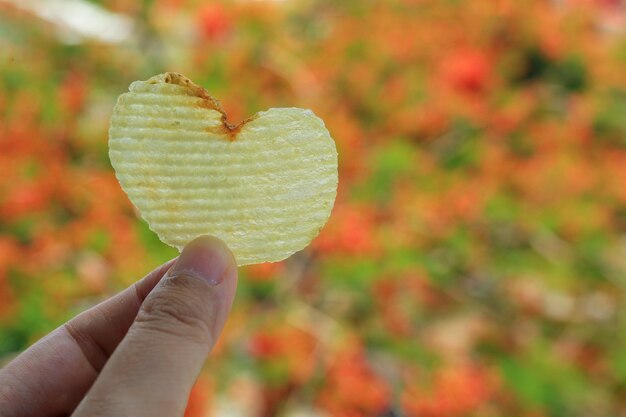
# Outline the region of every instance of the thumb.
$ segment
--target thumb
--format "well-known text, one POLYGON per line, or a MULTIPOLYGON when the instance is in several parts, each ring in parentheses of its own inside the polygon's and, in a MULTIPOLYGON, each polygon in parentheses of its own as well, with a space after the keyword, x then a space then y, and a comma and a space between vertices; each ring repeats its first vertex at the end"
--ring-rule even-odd
POLYGON ((209 352, 213 347, 223 328, 235 294, 237 271, 233 256, 223 242, 213 237, 202 237, 191 242, 165 276, 146 298, 127 334, 107 363, 92 388, 76 410, 75 415, 104 416, 124 415, 143 416, 183 416, 190 390, 209 352))

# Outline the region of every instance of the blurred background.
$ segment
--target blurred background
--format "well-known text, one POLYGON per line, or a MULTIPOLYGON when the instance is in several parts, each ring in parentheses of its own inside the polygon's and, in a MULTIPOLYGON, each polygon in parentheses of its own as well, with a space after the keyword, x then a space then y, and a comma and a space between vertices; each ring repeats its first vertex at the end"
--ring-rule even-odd
POLYGON ((5 362, 64 321, 128 285, 177 253, 160 242, 136 213, 116 181, 107 156, 107 125, 116 97, 133 81, 171 70, 184 73, 221 100, 233 123, 268 107, 294 106, 310 108, 324 119, 340 151, 340 187, 331 220, 310 247, 283 262, 242 268, 236 303, 224 334, 191 395, 187 416, 298 417, 626 416, 626 8, 622 0, 258 0, 199 1, 195 0, 0 0, 0 357, 5 362))

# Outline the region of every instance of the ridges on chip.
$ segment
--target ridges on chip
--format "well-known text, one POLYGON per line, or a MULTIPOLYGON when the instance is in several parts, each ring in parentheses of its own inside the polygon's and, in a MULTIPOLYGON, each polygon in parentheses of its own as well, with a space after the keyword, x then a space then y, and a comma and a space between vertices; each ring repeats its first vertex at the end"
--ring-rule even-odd
POLYGON ((198 236, 208 234, 222 239, 230 247, 239 265, 279 261, 306 247, 319 232, 329 217, 335 200, 338 180, 336 146, 322 120, 309 110, 294 108, 275 108, 260 112, 236 126, 229 124, 219 102, 205 90, 178 73, 165 73, 149 79, 132 83, 128 92, 120 96, 114 109, 109 130, 109 155, 120 184, 149 226, 163 242, 179 249, 198 236))

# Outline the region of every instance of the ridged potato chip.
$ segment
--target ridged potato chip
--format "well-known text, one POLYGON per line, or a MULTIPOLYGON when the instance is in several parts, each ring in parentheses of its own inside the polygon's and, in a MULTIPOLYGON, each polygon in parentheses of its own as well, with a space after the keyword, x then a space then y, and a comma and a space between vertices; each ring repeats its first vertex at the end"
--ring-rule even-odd
POLYGON ((149 79, 132 83, 128 92, 120 96, 114 109, 109 129, 109 155, 120 184, 147 223, 163 242, 179 249, 198 236, 208 234, 221 238, 231 248, 239 265, 282 260, 307 246, 327 221, 334 203, 338 180, 336 147, 323 122, 309 110, 294 108, 275 108, 260 112, 236 126, 229 124, 219 102, 210 96, 206 90, 177 73, 165 73, 149 79))

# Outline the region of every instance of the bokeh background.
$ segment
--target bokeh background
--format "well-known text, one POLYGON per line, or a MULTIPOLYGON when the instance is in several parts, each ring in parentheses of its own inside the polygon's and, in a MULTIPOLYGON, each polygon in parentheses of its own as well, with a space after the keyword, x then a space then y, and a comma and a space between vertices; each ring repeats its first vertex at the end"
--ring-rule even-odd
POLYGON ((176 254, 149 231, 119 187, 107 157, 108 120, 117 96, 133 81, 166 71, 182 72, 220 98, 233 123, 268 107, 294 106, 310 108, 323 118, 337 143, 340 157, 340 192, 330 221, 310 247, 283 262, 242 268, 236 304, 226 330, 191 395, 187 416, 409 417, 516 416, 626 416, 626 8, 621 0, 285 0, 281 1, 107 0, 0 0, 0 356, 5 361, 72 316, 126 286, 176 254))

